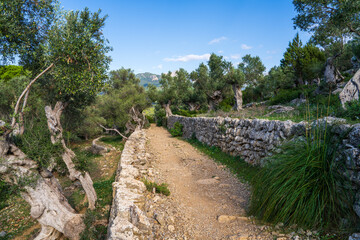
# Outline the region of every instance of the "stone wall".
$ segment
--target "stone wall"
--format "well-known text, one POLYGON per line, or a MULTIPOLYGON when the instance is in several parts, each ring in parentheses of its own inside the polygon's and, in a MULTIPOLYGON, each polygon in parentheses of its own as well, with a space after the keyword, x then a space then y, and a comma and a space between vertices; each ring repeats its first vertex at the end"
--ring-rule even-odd
MULTIPOLYGON (((235 156, 239 156, 247 162, 254 165, 262 164, 265 156, 271 154, 285 140, 289 140, 294 137, 304 135, 306 126, 304 122, 298 123, 290 121, 267 120, 259 119, 237 119, 217 117, 216 118, 198 117, 191 118, 174 115, 167 118, 168 128, 172 128, 176 121, 183 125, 183 137, 188 138, 195 136, 199 141, 211 146, 215 146, 220 147, 223 151, 235 156)), ((350 132, 343 141, 343 145, 347 157, 346 166, 350 179, 354 184, 354 189, 357 194, 354 209, 360 217, 360 124, 350 125, 345 123, 343 119, 330 118, 319 120, 318 124, 324 124, 326 122, 333 126, 332 130, 336 134, 340 135, 348 131, 350 132)))
POLYGON ((121 159, 118 165, 115 182, 113 184, 113 201, 109 220, 108 231, 108 239, 114 240, 145 239, 144 236, 148 236, 150 231, 150 223, 143 210, 145 201, 144 197, 144 193, 146 190, 144 183, 138 180, 140 174, 138 169, 136 166, 139 161, 146 158, 145 148, 146 138, 144 130, 136 130, 128 139, 125 144, 124 149, 121 155, 121 159))

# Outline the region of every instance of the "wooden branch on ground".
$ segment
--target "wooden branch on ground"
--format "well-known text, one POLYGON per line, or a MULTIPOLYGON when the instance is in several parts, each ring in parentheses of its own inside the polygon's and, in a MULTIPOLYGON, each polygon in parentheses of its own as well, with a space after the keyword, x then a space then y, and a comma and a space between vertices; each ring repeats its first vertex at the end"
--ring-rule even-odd
POLYGON ((121 132, 116 129, 111 129, 107 128, 100 124, 98 124, 99 126, 107 131, 114 131, 124 138, 125 139, 129 139, 127 137, 120 133, 121 132))

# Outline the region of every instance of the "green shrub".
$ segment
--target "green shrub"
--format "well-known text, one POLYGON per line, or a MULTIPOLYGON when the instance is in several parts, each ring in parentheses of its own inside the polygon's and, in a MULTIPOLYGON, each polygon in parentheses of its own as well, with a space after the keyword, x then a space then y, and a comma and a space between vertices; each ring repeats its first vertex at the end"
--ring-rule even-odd
POLYGON ((360 100, 356 100, 351 102, 346 103, 346 110, 342 110, 339 115, 339 116, 351 119, 352 120, 360 120, 360 100))
POLYGON ((341 171, 344 159, 339 159, 343 156, 340 151, 339 145, 342 139, 330 134, 331 130, 326 128, 322 130, 318 129, 314 129, 308 132, 306 139, 291 141, 283 145, 280 153, 276 154, 269 158, 270 161, 263 167, 253 179, 252 183, 253 187, 250 210, 249 213, 264 221, 270 222, 275 224, 281 222, 287 225, 297 224, 299 227, 323 230, 340 229, 345 227, 343 224, 345 219, 356 221, 356 216, 352 208, 353 197, 351 193, 350 183, 341 171))
POLYGON ((156 125, 159 126, 165 126, 166 128, 166 113, 164 109, 159 105, 156 105, 155 108, 155 117, 156 125))
POLYGON ((281 89, 276 96, 272 97, 269 101, 270 106, 271 105, 282 104, 287 103, 296 98, 299 98, 302 92, 301 90, 297 89, 281 89))
POLYGON ((179 115, 187 117, 194 117, 196 115, 196 111, 191 111, 183 109, 178 109, 172 112, 174 113, 172 114, 179 115))
POLYGON ((174 128, 169 129, 169 131, 173 137, 181 137, 183 134, 183 125, 178 122, 175 122, 174 126, 172 127, 174 128))
POLYGON ((7 183, 0 179, 0 210, 6 207, 7 205, 6 201, 10 195, 11 191, 11 186, 7 183))
POLYGON ((15 137, 14 140, 15 144, 31 159, 37 162, 40 165, 38 166, 46 168, 51 162, 54 158, 56 162, 60 162, 61 156, 63 149, 60 143, 55 145, 51 143, 51 136, 47 126, 47 122, 44 115, 36 120, 29 120, 25 125, 25 131, 23 135, 15 137))
POLYGON ((218 108, 223 111, 226 112, 227 112, 231 111, 234 105, 234 97, 229 97, 225 98, 223 101, 222 100, 219 104, 218 108))
POLYGON ((168 185, 165 183, 161 183, 160 185, 154 182, 149 181, 146 179, 144 179, 142 180, 146 187, 148 191, 152 192, 154 188, 157 193, 160 193, 166 196, 169 196, 170 194, 170 190, 168 189, 168 185))
POLYGON ((107 227, 102 225, 95 225, 97 220, 101 219, 101 215, 95 211, 94 211, 87 209, 85 213, 84 220, 85 228, 83 232, 82 232, 80 236, 80 240, 105 240, 106 238, 107 231, 107 227))
POLYGON ((91 158, 95 158, 100 156, 102 156, 98 154, 94 154, 86 150, 80 150, 75 148, 73 152, 77 155, 76 156, 73 160, 76 169, 82 171, 88 171, 91 169, 91 165, 92 163, 91 158))

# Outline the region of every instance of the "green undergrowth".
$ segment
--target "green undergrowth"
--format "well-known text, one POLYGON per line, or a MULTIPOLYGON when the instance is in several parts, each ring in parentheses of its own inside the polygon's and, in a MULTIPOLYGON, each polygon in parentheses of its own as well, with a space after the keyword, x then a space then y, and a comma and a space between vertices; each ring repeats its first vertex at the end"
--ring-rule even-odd
POLYGON ((103 224, 97 224, 97 221, 102 220, 103 220, 104 216, 100 213, 95 210, 96 211, 93 211, 89 209, 87 209, 85 213, 84 219, 85 229, 81 234, 80 236, 80 240, 105 240, 107 235, 107 225, 103 224))
POLYGON ((181 123, 177 122, 176 121, 173 127, 174 128, 169 129, 170 134, 174 137, 181 137, 183 134, 183 125, 181 123))
POLYGON ((166 196, 169 196, 170 194, 170 190, 168 189, 168 185, 165 183, 158 184, 154 182, 152 182, 146 179, 144 179, 142 180, 145 185, 147 190, 150 192, 152 192, 155 187, 156 194, 157 193, 158 193, 162 194, 166 196))
POLYGON ((97 194, 98 199, 97 204, 101 205, 102 206, 111 205, 112 201, 112 184, 115 180, 115 174, 109 179, 99 181, 95 181, 93 185, 97 194))
POLYGON ((117 136, 106 136, 101 138, 100 141, 104 143, 109 144, 117 149, 117 150, 122 151, 124 147, 124 145, 123 138, 119 135, 115 135, 117 136))
POLYGON ((94 154, 86 150, 81 149, 77 148, 74 148, 73 150, 76 155, 76 156, 73 160, 76 169, 80 171, 91 171, 94 167, 94 159, 95 159, 102 156, 99 154, 94 154))
POLYGON ((250 182, 255 174, 259 171, 259 167, 253 166, 247 163, 238 156, 232 156, 226 153, 222 152, 220 148, 212 146, 212 147, 202 143, 194 138, 190 138, 192 139, 187 140, 190 144, 199 150, 212 158, 217 162, 222 164, 228 167, 231 171, 233 173, 242 181, 250 182))

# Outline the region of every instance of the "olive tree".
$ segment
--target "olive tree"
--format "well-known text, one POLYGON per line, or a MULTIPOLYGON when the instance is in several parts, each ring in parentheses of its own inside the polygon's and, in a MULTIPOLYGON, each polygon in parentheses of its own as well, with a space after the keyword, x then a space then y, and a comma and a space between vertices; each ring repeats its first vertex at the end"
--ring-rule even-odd
POLYGON ((74 152, 66 146, 62 133, 63 129, 60 121, 63 110, 69 105, 85 106, 92 100, 102 87, 106 78, 106 72, 110 59, 106 54, 110 49, 101 31, 104 25, 106 17, 100 17, 100 12, 91 13, 86 9, 80 12, 67 12, 55 22, 47 33, 46 40, 42 45, 44 70, 35 77, 27 86, 18 99, 14 111, 14 116, 10 126, 6 126, 0 139, 0 172, 3 178, 20 186, 25 190, 22 194, 23 198, 31 205, 31 216, 39 221, 43 228, 36 239, 53 239, 63 234, 71 239, 78 239, 81 232, 85 228, 81 214, 77 214, 68 203, 56 179, 51 172, 51 168, 42 168, 34 161, 30 159, 16 146, 9 139, 11 134, 15 134, 18 113, 21 102, 23 103, 22 111, 26 103, 31 86, 38 81, 44 91, 44 97, 49 104, 54 104, 54 108, 46 105, 45 110, 52 143, 63 147, 62 158, 69 171, 71 180, 78 179, 82 184, 89 202, 89 208, 95 209, 96 195, 91 178, 87 172, 82 173, 76 169, 72 160, 75 156, 74 152), (20 181, 24 183, 19 185, 20 181))

